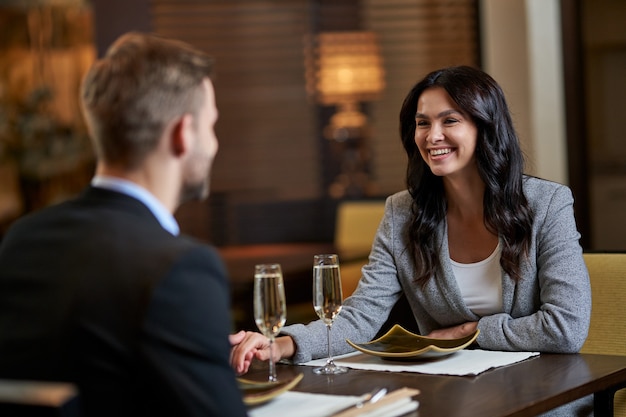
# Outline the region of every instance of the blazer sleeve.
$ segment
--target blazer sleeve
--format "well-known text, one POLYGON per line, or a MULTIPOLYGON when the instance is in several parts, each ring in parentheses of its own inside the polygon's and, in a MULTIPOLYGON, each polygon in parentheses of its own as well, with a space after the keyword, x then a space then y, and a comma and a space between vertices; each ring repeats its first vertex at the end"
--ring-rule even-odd
MULTIPOLYGON (((342 310, 333 323, 331 332, 332 355, 339 355, 355 350, 345 340, 349 339, 358 343, 370 341, 387 319, 393 307, 402 294, 402 288, 397 276, 397 271, 393 254, 395 241, 394 236, 393 205, 389 197, 386 204, 384 216, 378 228, 369 257, 369 261, 362 269, 362 275, 357 288, 352 295, 344 300, 342 310)), ((296 352, 292 359, 296 363, 302 363, 313 359, 327 356, 328 352, 326 325, 320 319, 306 325, 302 324, 295 324, 285 327, 281 333, 292 337, 296 345, 296 352)))
POLYGON ((564 186, 558 186, 550 192, 544 190, 533 198, 536 210, 531 258, 522 267, 522 278, 511 290, 513 300, 510 314, 499 314, 482 318, 479 322, 481 333, 477 340, 481 347, 499 350, 528 350, 548 352, 570 353, 577 352, 582 346, 587 336, 591 312, 591 291, 589 278, 579 242, 580 235, 576 227, 571 190, 564 186))
POLYGON ((143 329, 142 348, 147 364, 161 389, 171 397, 169 403, 174 405, 176 415, 195 416, 246 416, 247 412, 234 373, 229 363, 230 347, 228 336, 232 327, 230 312, 230 295, 224 267, 216 251, 209 247, 199 245, 184 253, 172 267, 163 280, 154 291, 146 316, 143 329))

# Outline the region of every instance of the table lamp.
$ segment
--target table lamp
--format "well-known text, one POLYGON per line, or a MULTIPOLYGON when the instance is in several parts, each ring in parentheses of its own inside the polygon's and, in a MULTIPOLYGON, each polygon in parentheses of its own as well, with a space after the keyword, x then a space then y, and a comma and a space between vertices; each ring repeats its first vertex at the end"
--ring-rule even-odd
POLYGON ((343 197, 349 194, 360 196, 370 193, 365 190, 369 178, 369 151, 365 148, 368 131, 367 116, 360 111, 360 103, 377 99, 385 87, 384 72, 377 35, 368 31, 342 31, 338 32, 322 32, 307 38, 305 52, 306 83, 308 94, 321 104, 327 106, 334 105, 337 109, 324 130, 324 137, 344 144, 343 158, 341 172, 336 181, 331 185, 330 194, 335 197, 343 197))
POLYGON ((340 129, 358 129, 364 127, 367 123, 366 116, 359 111, 359 102, 371 101, 377 99, 385 87, 383 66, 377 37, 375 33, 366 31, 345 31, 343 32, 322 32, 309 39, 306 57, 306 69, 307 91, 319 103, 323 105, 337 105, 337 111, 332 117, 326 133, 327 137, 339 140, 347 133, 340 129))

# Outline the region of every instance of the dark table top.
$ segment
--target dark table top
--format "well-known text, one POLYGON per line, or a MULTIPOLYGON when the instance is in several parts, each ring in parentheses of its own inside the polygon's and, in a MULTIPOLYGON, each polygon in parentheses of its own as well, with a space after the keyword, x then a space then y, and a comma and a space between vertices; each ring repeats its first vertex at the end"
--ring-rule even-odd
MULTIPOLYGON (((606 390, 613 386, 626 386, 626 356, 617 356, 582 354, 542 354, 522 362, 487 371, 476 376, 468 377, 370 371, 350 369, 345 375, 323 376, 313 374, 312 367, 278 364, 278 379, 288 379, 300 373, 304 374, 303 380, 295 387, 294 391, 342 395, 359 395, 383 385, 391 390, 407 387, 419 389, 420 393, 417 397, 420 403, 419 410, 407 416, 435 416, 458 417, 476 416, 487 417, 513 417, 534 416, 579 398, 606 390)), ((267 375, 267 369, 257 363, 254 369, 245 378, 263 380, 267 375)))

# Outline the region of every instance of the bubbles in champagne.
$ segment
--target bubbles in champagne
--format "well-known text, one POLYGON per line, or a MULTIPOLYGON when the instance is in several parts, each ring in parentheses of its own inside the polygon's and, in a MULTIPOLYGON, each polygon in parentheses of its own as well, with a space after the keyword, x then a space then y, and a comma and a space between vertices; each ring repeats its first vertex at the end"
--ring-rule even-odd
POLYGON ((315 312, 327 325, 332 323, 341 310, 342 306, 342 292, 339 265, 315 265, 313 269, 314 278, 313 281, 313 301, 315 312))
POLYGON ((278 334, 280 330, 284 325, 286 320, 286 308, 282 277, 282 274, 257 274, 254 283, 255 284, 254 293, 255 298, 254 307, 254 312, 255 322, 260 331, 267 337, 272 337, 278 334))

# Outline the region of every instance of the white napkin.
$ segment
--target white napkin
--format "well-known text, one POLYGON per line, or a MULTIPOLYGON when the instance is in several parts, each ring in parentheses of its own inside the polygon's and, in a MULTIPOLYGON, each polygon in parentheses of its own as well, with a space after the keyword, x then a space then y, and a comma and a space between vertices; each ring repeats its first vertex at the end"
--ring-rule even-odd
POLYGON ((318 394, 306 393, 293 391, 289 391, 284 393, 265 404, 250 409, 248 413, 250 417, 275 417, 279 415, 289 416, 310 417, 314 417, 329 416, 346 407, 356 404, 359 400, 359 396, 349 396, 318 394))
POLYGON ((405 398, 395 402, 379 407, 368 412, 364 412, 358 415, 360 417, 394 417, 403 415, 408 413, 417 409, 420 403, 409 398, 405 398))
POLYGON ((412 398, 419 394, 420 390, 405 387, 391 392, 374 403, 366 403, 360 408, 351 408, 332 416, 337 417, 382 417, 397 416, 408 413, 417 409, 420 403, 412 398))
MULTIPOLYGON (((305 417, 330 417, 347 407, 354 405, 359 401, 359 397, 353 396, 317 394, 292 391, 288 391, 265 404, 253 408, 249 410, 249 417, 274 417, 278 415, 305 417)), ((355 414, 361 417, 397 417, 415 410, 419 406, 418 402, 414 401, 409 397, 404 397, 398 400, 382 406, 368 410, 364 408, 362 413, 355 414)))
MULTIPOLYGON (((470 350, 464 349, 447 356, 438 359, 421 362, 405 362, 385 360, 375 356, 357 352, 335 357, 335 363, 351 368, 356 369, 397 372, 410 372, 461 376, 466 375, 476 375, 493 368, 509 365, 539 355, 539 352, 509 352, 474 349, 470 350)), ((302 365, 310 366, 323 366, 326 362, 326 358, 307 362, 302 365)))

